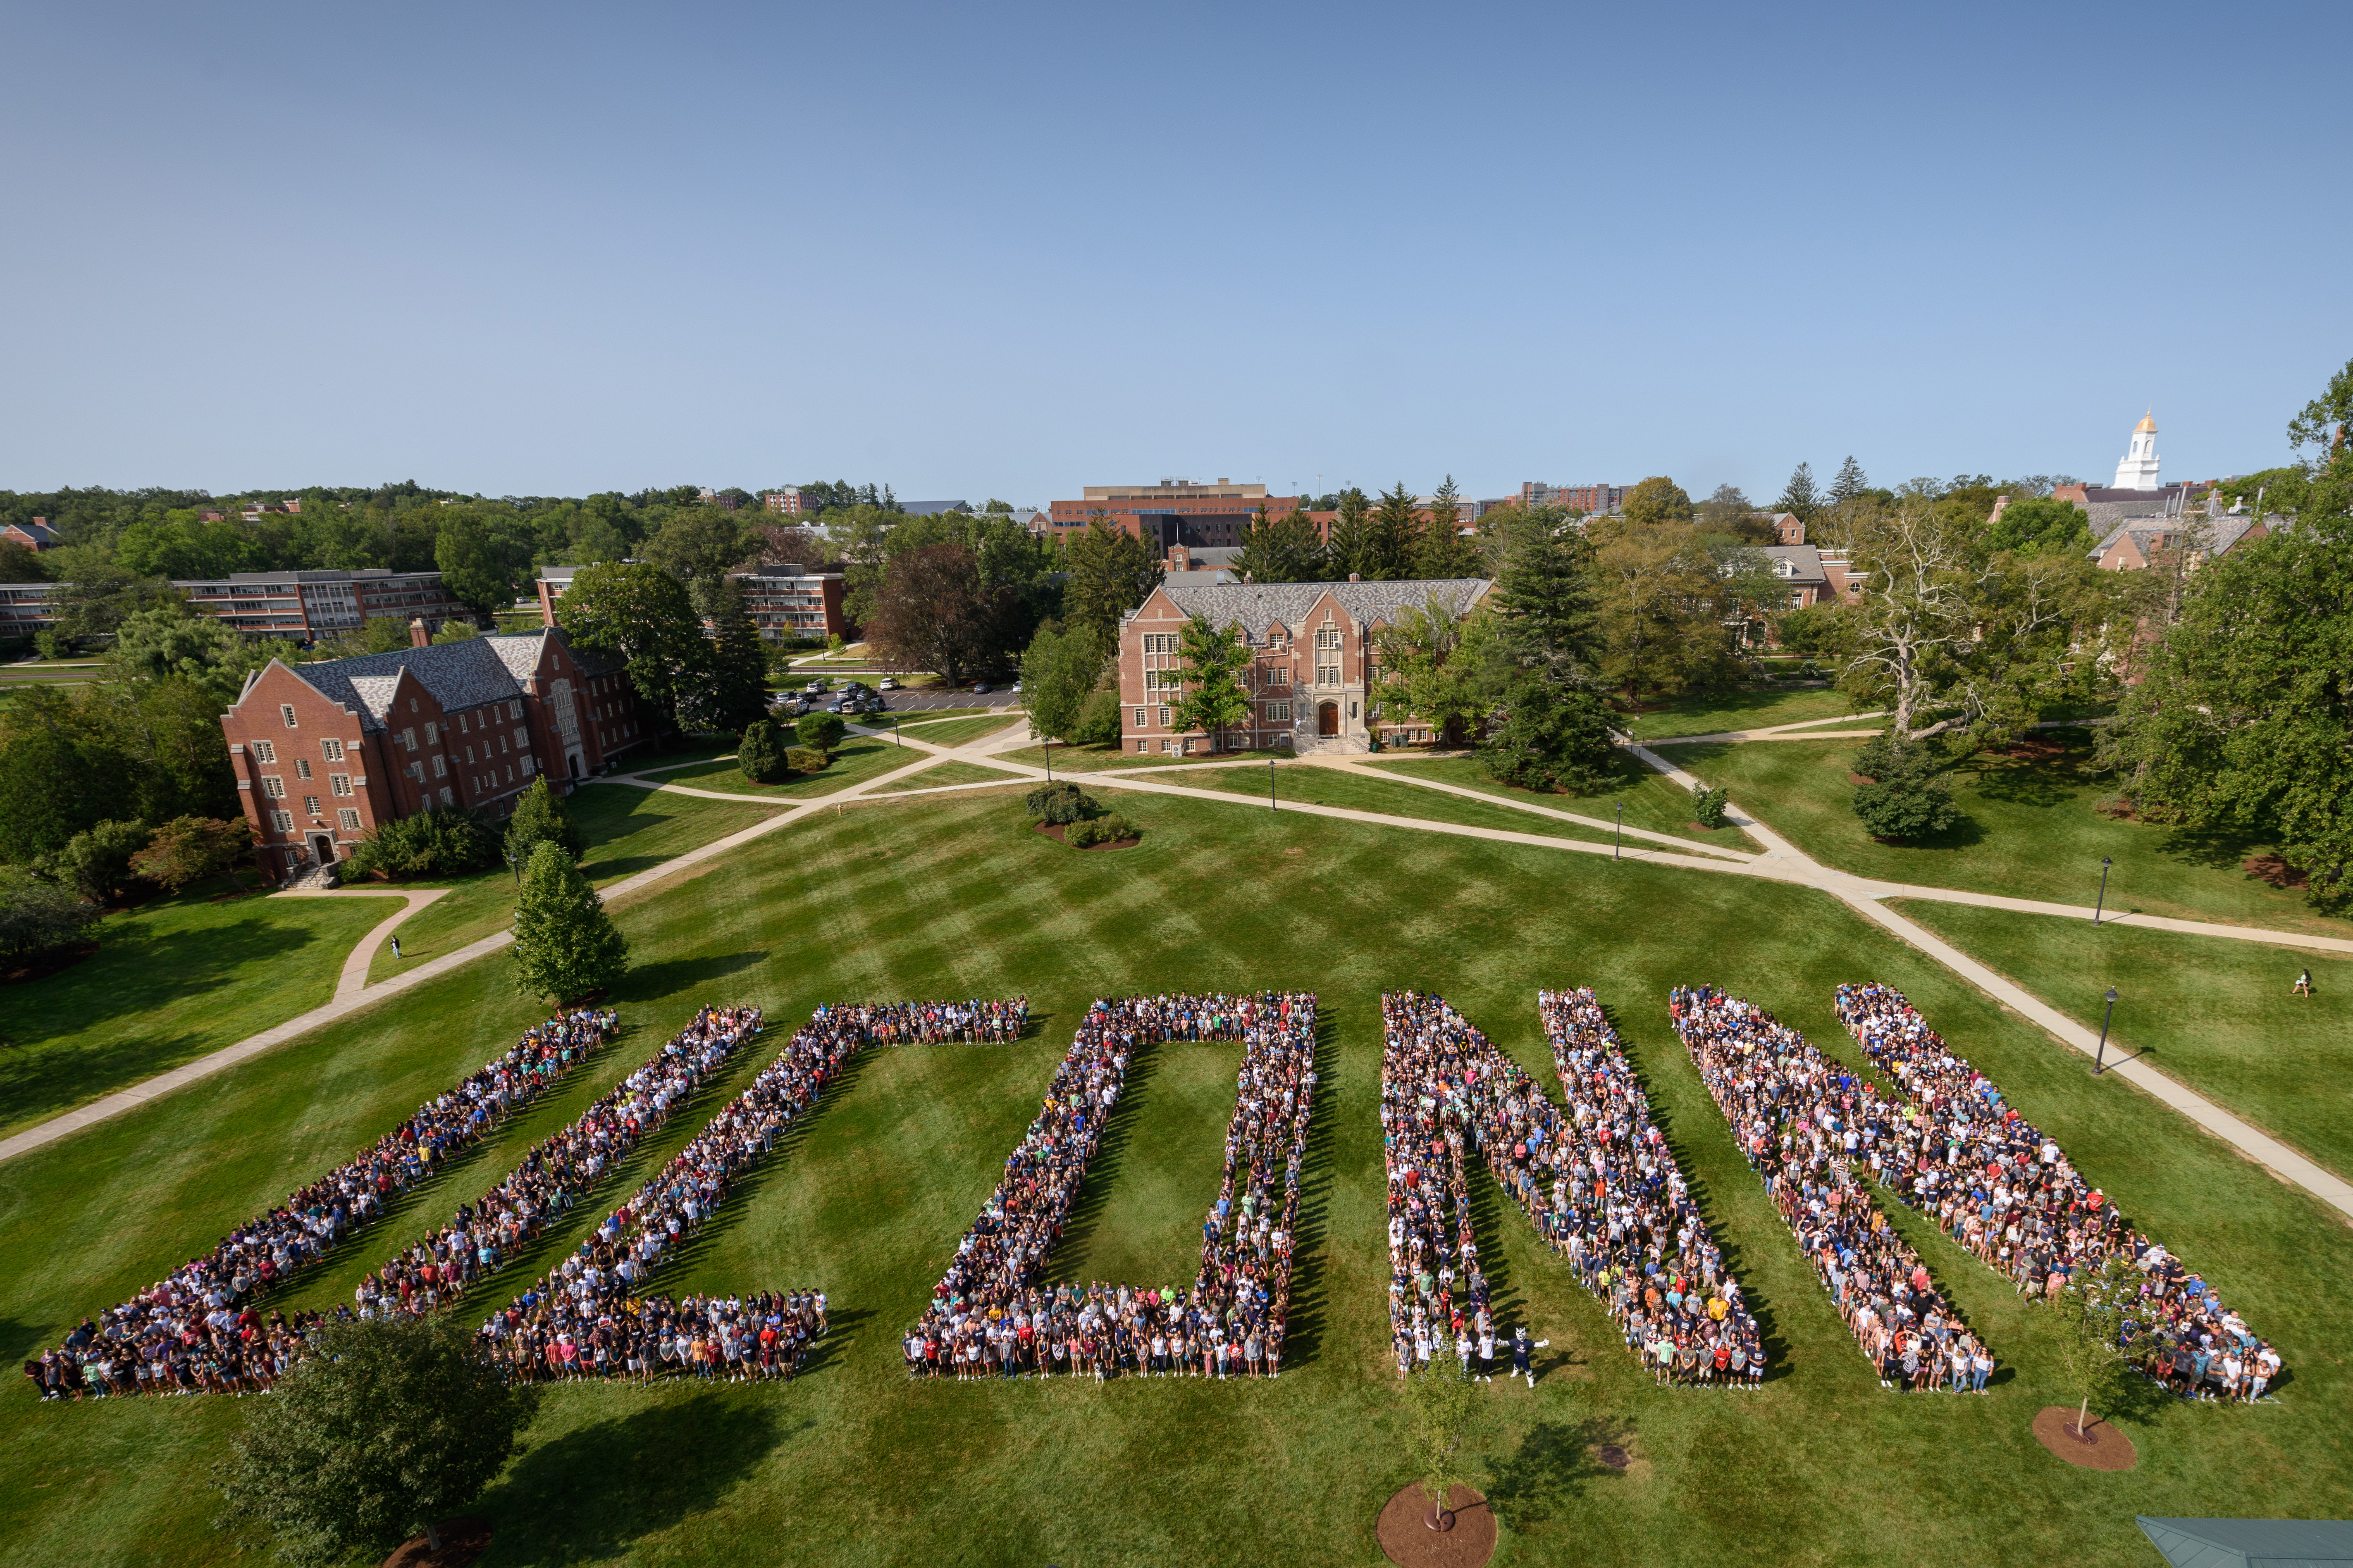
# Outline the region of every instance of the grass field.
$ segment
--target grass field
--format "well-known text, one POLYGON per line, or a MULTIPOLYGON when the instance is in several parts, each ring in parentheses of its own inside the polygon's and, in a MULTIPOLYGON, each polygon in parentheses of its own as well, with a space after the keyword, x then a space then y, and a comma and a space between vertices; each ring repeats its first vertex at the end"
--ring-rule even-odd
POLYGON ((918 724, 911 723, 902 726, 910 739, 921 740, 934 745, 954 746, 1002 731, 1011 726, 1024 722, 1023 714, 1001 712, 969 716, 918 724))
MULTIPOLYGON (((1610 835, 1567 823, 1386 779, 1370 773, 1295 762, 1278 765, 1272 773, 1275 797, 1282 802, 1327 805, 1589 842, 1607 842, 1610 835)), ((1155 775, 1165 782, 1233 794, 1262 810, 1268 807, 1270 774, 1263 766, 1207 767, 1155 775)), ((1119 796, 1110 795, 1113 807, 1126 814, 1128 808, 1119 796)))
MULTIPOLYGON (((1834 689, 1813 688, 1775 690, 1759 688, 1714 693, 1681 700, 1636 715, 1624 728, 1637 741, 1763 728, 1845 716, 1852 710, 1848 697, 1834 689)), ((1873 721, 1857 721, 1857 727, 1875 727, 1873 721)))
MULTIPOLYGON (((607 782, 596 782, 575 790, 564 805, 587 841, 581 869, 593 884, 602 887, 648 869, 681 853, 765 820, 774 811, 751 802, 742 805, 607 782)), ((512 871, 503 868, 443 882, 406 883, 403 888, 448 887, 452 890, 397 928, 405 956, 396 958, 387 942, 371 963, 370 982, 378 982, 506 928, 512 921, 515 886, 512 871)))
POLYGON ((1470 757, 1372 758, 1360 765, 1370 771, 1390 772, 1479 790, 1489 795, 1609 820, 1618 803, 1624 802, 1626 825, 1734 848, 1756 851, 1762 847, 1737 828, 1704 829, 1694 823, 1689 792, 1620 751, 1613 757, 1612 788, 1591 795, 1541 794, 1500 783, 1486 774, 1477 759, 1470 757))
POLYGON ((797 776, 784 784, 761 784, 747 778, 729 757, 649 772, 645 775, 654 782, 725 792, 756 799, 797 800, 829 795, 915 760, 921 753, 895 745, 892 739, 849 736, 835 752, 831 764, 818 773, 797 776))
MULTIPOLYGON (((1068 745, 1058 742, 1052 749, 1052 766, 1058 773, 1066 769, 1073 773, 1168 767, 1197 766, 1204 763, 1246 760, 1261 763, 1271 758, 1286 763, 1296 759, 1289 748, 1230 751, 1212 755, 1205 751, 1190 756, 1123 752, 1114 745, 1068 745)), ((999 754, 1002 760, 1041 767, 1046 763, 1046 749, 1041 745, 1034 745, 999 754)))
POLYGON ((1852 812, 1850 766, 1862 742, 1782 742, 1672 747, 1662 753, 1708 783, 1730 788, 1734 802, 1823 862, 1866 877, 2091 906, 2098 893, 2103 856, 2112 858, 2107 907, 2178 917, 2353 936, 2353 923, 2315 915, 2300 893, 2272 888, 2242 869, 2243 860, 2269 847, 2229 835, 2194 833, 2112 819, 2092 809, 2114 784, 2089 773, 2089 733, 2080 730, 2041 731, 2063 749, 2048 763, 1982 756, 1947 773, 1968 822, 1941 838, 1915 845, 1883 844, 1871 839, 1852 812))
MULTIPOLYGON (((1482 1179, 1474 1193, 1502 1314, 1551 1341, 1538 1389, 1497 1384, 1472 1452, 1505 1528, 1498 1563, 2053 1563, 2138 1568, 2150 1558, 2132 1515, 2343 1516, 2353 1504, 2338 1288, 2353 1270, 2353 1234, 2333 1215, 1983 999, 1921 954, 1810 890, 1179 799, 1130 797, 1150 835, 1138 851, 1076 856, 1025 832, 1018 805, 997 798, 940 800, 806 820, 620 913, 635 967, 614 994, 631 1033, 566 1088, 406 1200, 397 1216, 299 1289, 322 1305, 636 1064, 703 1002, 758 1002, 786 1028, 824 1000, 1028 994, 1038 1028, 1018 1046, 913 1047, 861 1058, 786 1155, 748 1182, 665 1285, 727 1290, 823 1283, 838 1329, 811 1373, 786 1388, 560 1389, 480 1507, 498 1530, 485 1563, 1378 1563, 1371 1521, 1409 1474, 1386 1367, 1377 991, 1400 984, 1440 989, 1548 1083, 1535 989, 1590 981, 1611 1007, 1671 1144, 1767 1330, 1775 1375, 1753 1396, 1654 1390, 1602 1315, 1482 1179), (1706 979, 1738 988, 1853 1062, 1829 1009, 1831 986, 1862 976, 1898 984, 2121 1204, 2220 1285, 2295 1369, 2274 1405, 2228 1410, 2158 1401, 2116 1413, 2141 1453, 2132 1472, 2080 1472, 2044 1453, 2027 1430, 2037 1408, 2062 1401, 2049 1321, 1947 1242, 1901 1221, 2004 1364, 1988 1398, 1897 1395, 1879 1390, 1665 1026, 1665 987, 1706 979), (1277 1384, 909 1385, 895 1342, 997 1174, 1091 996, 1113 991, 1314 987, 1325 1011, 1290 1365, 1277 1384), (1594 1459, 1605 1440, 1632 1454, 1622 1474, 1594 1459)), ((143 1283, 476 1066, 534 1016, 495 960, 453 973, 186 1091, 0 1168, 0 1327, 19 1356, 143 1283)), ((0 1411, 0 1563, 226 1563, 205 1475, 243 1414, 235 1400, 189 1399, 42 1407, 20 1388, 0 1411)), ((1052 1273, 1158 1279, 1186 1270, 1214 1174, 1236 1047, 1171 1046, 1145 1052, 1052 1273)), ((750 1053, 601 1188, 575 1229, 672 1153, 772 1053, 750 1053)), ((541 1268, 576 1237, 559 1232, 526 1265, 541 1268)))
POLYGON ((1034 788, 1039 781, 987 767, 956 761, 944 761, 897 784, 882 786, 873 793, 886 795, 959 784, 1018 784, 1034 788))
POLYGON ((2222 938, 2179 936, 2129 925, 2031 916, 1925 900, 1902 900, 1902 911, 2092 1030, 2100 1028, 2108 988, 2120 994, 2109 1040, 2113 1054, 2135 1054, 2341 1174, 2353 1175, 2353 1128, 2340 1087, 2353 1076, 2353 958, 2222 938), (2300 998, 2291 992, 2295 977, 2305 968, 2314 976, 2315 995, 2300 998))
POLYGON ((362 935, 399 909, 397 899, 244 898, 211 902, 227 884, 216 880, 190 892, 107 915, 96 931, 99 952, 71 967, 45 978, 0 988, 0 1032, 11 1047, 0 1051, 0 1136, 9 1133, 207 1054, 331 1000, 342 962, 362 935))

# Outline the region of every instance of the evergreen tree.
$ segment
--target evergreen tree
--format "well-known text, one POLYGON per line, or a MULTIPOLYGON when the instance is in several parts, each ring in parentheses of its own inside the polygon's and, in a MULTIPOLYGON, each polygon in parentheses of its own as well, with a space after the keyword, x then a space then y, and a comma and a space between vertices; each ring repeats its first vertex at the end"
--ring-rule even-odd
POLYGON ((766 716, 767 651, 744 605, 741 590, 733 581, 720 580, 712 591, 712 633, 705 651, 706 677, 681 703, 681 721, 692 729, 732 733, 766 716))
POLYGON ((1842 506, 1865 494, 1871 488, 1854 456, 1848 455, 1834 479, 1825 499, 1829 507, 1842 506))
POLYGON ((753 723, 745 729, 739 743, 737 757, 737 769, 754 783, 766 784, 780 782, 792 772, 787 757, 788 744, 771 721, 762 720, 753 723))
POLYGON ((515 912, 513 952, 517 989, 561 1005, 603 989, 617 981, 627 968, 628 944, 574 860, 557 842, 543 841, 533 851, 515 912))
POLYGON ((1450 474, 1432 497, 1430 521, 1421 535, 1410 574, 1427 580, 1482 576, 1484 569, 1477 540, 1464 535, 1461 520, 1461 496, 1450 474))
POLYGON ((1382 492, 1368 519, 1366 564, 1356 568, 1368 582, 1403 579, 1412 573, 1420 550, 1424 529, 1418 500, 1400 479, 1391 489, 1382 492))
POLYGON ((1333 580, 1345 580, 1351 573, 1371 578, 1368 569, 1373 558, 1373 542, 1370 518, 1371 501, 1360 488, 1351 486, 1337 494, 1336 517, 1331 526, 1325 552, 1325 569, 1333 580))
POLYGON ((1250 527, 1245 531, 1241 548, 1232 569, 1258 584, 1320 581, 1324 575, 1324 545, 1315 526, 1303 510, 1293 510, 1271 521, 1262 503, 1250 527))
POLYGON ((1252 658, 1237 626, 1219 631, 1206 616, 1195 616, 1188 620, 1180 636, 1180 654, 1184 660, 1186 689, 1175 710, 1175 722, 1180 730, 1199 728, 1211 736, 1212 751, 1221 750, 1224 731, 1247 725, 1251 712, 1249 692, 1240 682, 1252 658))
POLYGON ((1087 527, 1067 548, 1069 575, 1063 591, 1066 624, 1089 628, 1106 642, 1115 641, 1121 616, 1140 605, 1163 580, 1164 569, 1152 550, 1141 539, 1110 525, 1103 512, 1091 513, 1087 527))
POLYGON ((1801 461, 1790 476, 1782 494, 1774 504, 1774 510, 1796 515, 1801 521, 1810 521, 1824 507, 1824 498, 1817 491, 1810 463, 1801 461))
POLYGON ((539 842, 554 842, 576 860, 585 847, 585 840, 542 773, 518 800, 505 833, 505 853, 510 861, 528 864, 539 842))
POLYGON ((1557 509, 1512 510, 1502 528, 1494 598, 1504 616, 1499 640, 1517 667, 1540 668, 1556 682, 1581 679, 1589 676, 1595 649, 1596 604, 1591 574, 1593 549, 1586 534, 1557 509))

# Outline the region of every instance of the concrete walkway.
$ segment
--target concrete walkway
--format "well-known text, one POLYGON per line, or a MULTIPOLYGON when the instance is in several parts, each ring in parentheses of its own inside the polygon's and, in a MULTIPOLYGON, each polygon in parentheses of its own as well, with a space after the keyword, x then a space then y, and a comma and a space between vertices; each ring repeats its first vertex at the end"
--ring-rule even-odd
POLYGON ((448 888, 414 891, 385 889, 309 889, 279 893, 276 897, 315 898, 400 898, 404 907, 373 928, 347 956, 340 971, 332 998, 339 1001, 353 998, 367 989, 369 970, 375 955, 396 929, 417 910, 447 895, 448 888))

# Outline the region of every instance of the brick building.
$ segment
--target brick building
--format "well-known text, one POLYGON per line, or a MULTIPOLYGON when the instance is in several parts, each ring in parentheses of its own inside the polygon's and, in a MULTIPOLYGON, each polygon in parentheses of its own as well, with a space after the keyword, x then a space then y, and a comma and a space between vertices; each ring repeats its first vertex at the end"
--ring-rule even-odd
POLYGON ((173 581, 192 611, 218 617, 243 633, 306 641, 353 633, 372 619, 423 620, 429 633, 452 620, 478 625, 479 617, 448 593, 438 572, 399 573, 379 568, 351 571, 297 571, 235 574, 225 579, 173 581))
MULTIPOLYGON (((831 635, 852 638, 857 627, 848 620, 845 608, 845 579, 840 573, 812 572, 797 563, 764 565, 727 574, 743 593, 746 608, 763 637, 773 641, 794 637, 823 639, 831 635)), ((583 567, 567 565, 541 568, 535 585, 543 626, 556 626, 556 605, 583 567)))
POLYGON ((251 678, 221 722, 247 816, 262 833, 261 861, 268 875, 284 881, 340 860, 377 826, 430 807, 456 805, 503 816, 538 773, 552 773, 562 789, 603 769, 613 755, 643 739, 650 722, 618 661, 569 645, 560 629, 429 645, 423 624, 416 623, 411 648, 380 655, 291 666, 275 659, 251 678))
POLYGON ((9 524, 0 527, 0 538, 21 545, 37 552, 58 546, 64 542, 45 518, 35 517, 28 524, 9 524))
POLYGON ((1092 513, 1103 512, 1108 525, 1149 542, 1158 554, 1179 543, 1193 549, 1239 547, 1261 506, 1276 519, 1299 509, 1302 497, 1271 497, 1263 484, 1233 484, 1222 478, 1213 484, 1166 479, 1155 485, 1082 487, 1082 500, 1052 501, 1044 531, 1067 540, 1072 531, 1086 527, 1092 513))
POLYGON ((1246 679, 1250 697, 1251 720, 1223 737, 1229 747, 1290 747, 1297 752, 1367 750, 1373 734, 1396 742, 1431 740, 1427 728, 1407 720, 1384 721, 1371 713, 1366 692, 1377 666, 1374 637, 1378 629, 1436 597, 1461 614, 1483 600, 1493 584, 1485 579, 1160 586, 1122 621, 1118 663, 1124 750, 1139 753, 1191 753, 1208 750, 1208 735, 1173 723, 1185 688, 1181 635, 1189 617, 1200 615, 1220 628, 1238 625, 1252 655, 1246 679))

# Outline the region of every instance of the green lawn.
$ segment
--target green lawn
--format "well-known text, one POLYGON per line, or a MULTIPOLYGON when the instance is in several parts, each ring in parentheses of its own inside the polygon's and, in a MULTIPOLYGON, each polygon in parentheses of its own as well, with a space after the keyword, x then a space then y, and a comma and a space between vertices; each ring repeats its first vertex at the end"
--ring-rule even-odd
MULTIPOLYGON (((902 718, 905 726, 912 729, 917 724, 980 716, 1003 710, 974 708, 952 708, 935 710, 921 709, 896 710, 902 718)), ((881 716, 871 716, 870 721, 881 716)))
POLYGON ((881 787, 873 793, 882 795, 961 784, 1018 784, 1033 788, 1039 782, 984 766, 955 761, 944 761, 899 783, 881 787))
POLYGON ((1900 900, 1901 911, 2094 1031, 2102 1026, 2105 993, 2112 985, 2120 994, 2109 1042, 2123 1054, 2135 1054, 2341 1174, 2353 1175, 2353 1126, 2338 1088, 2353 1074, 2353 958, 2229 939, 2184 936, 2129 925, 2027 915, 1926 900, 1900 900), (2298 998, 2291 990, 2299 970, 2310 969, 2316 994, 2298 998))
MULTIPOLYGON (((648 869, 683 852, 765 820, 774 811, 753 802, 742 805, 599 780, 578 788, 564 804, 587 841, 581 867, 591 882, 600 888, 648 869)), ((401 884, 416 888, 441 886, 453 889, 397 929, 404 956, 395 959, 389 942, 380 949, 370 968, 373 984, 506 928, 512 921, 515 881, 504 867, 449 881, 401 884)))
POLYGON ((818 773, 798 776, 782 784, 761 784, 747 778, 731 759, 708 761, 649 773, 652 781, 729 793, 753 798, 795 800, 829 795, 916 760, 921 753, 894 744, 891 739, 851 736, 835 752, 831 764, 818 773))
MULTIPOLYGON (((1254 761, 1262 763, 1270 758, 1287 763, 1296 759, 1289 748, 1236 751, 1210 754, 1206 750, 1191 756, 1123 752, 1114 745, 1069 745, 1059 742, 1052 747, 1052 765, 1058 773, 1066 769, 1073 773, 1195 766, 1210 762, 1254 761)), ((1046 748, 1039 744, 1001 753, 1001 760, 1042 767, 1046 763, 1046 748)))
POLYGON ((1612 818, 1616 803, 1624 802, 1626 825, 1734 848, 1757 851, 1762 847, 1738 828, 1705 829, 1694 823, 1690 793, 1621 751, 1613 757, 1611 790, 1583 795, 1542 794, 1503 784, 1488 776, 1474 757, 1376 757, 1359 766, 1475 789, 1504 798, 1606 819, 1612 818))
POLYGON ((923 741, 934 745, 955 746, 1004 731, 1013 725, 1024 722, 1024 715, 1000 711, 995 714, 965 717, 919 725, 910 724, 902 726, 908 739, 923 741))
MULTIPOLYGON (((665 1282, 672 1290, 825 1285, 838 1328, 817 1367, 788 1388, 560 1389, 480 1507, 498 1532, 485 1563, 1378 1563, 1371 1521, 1409 1474, 1386 1352, 1377 991, 1400 984, 1439 988, 1549 1083, 1534 990, 1591 981, 1611 1005, 1668 1137, 1767 1331, 1776 1375, 1754 1396, 1654 1390, 1603 1316, 1481 1179, 1473 1192, 1502 1312, 1550 1342, 1537 1390, 1498 1383, 1470 1452, 1505 1525, 1499 1563, 2052 1563, 2140 1568, 2150 1557, 2132 1515, 2345 1516, 2353 1501, 2337 1286, 2353 1271, 2353 1230, 1992 1005, 1893 937, 1808 889, 1170 799, 1131 797, 1150 835, 1138 851, 1075 856, 1027 832, 1018 805, 958 798, 807 820, 620 914, 636 966, 615 994, 628 1037, 298 1290, 322 1305, 641 1060, 701 1003, 760 1002, 778 1030, 830 999, 1028 994, 1039 1027, 1018 1046, 911 1047, 861 1058, 794 1147, 746 1184, 665 1282), (2005 1363, 1989 1398, 1902 1396, 1879 1390, 1665 1026, 1664 988, 1705 978, 1738 987, 1852 1061, 1828 1008, 1833 984, 1867 975, 1899 984, 2121 1204, 2221 1286, 2295 1369, 2277 1404, 2245 1411, 2154 1403, 2118 1413, 2141 1453, 2137 1470, 2100 1476, 2064 1467, 2028 1436, 2035 1410, 2062 1401, 2050 1321, 1940 1237, 1914 1237, 2005 1363), (909 1385, 895 1342, 997 1175, 1090 997, 1103 992, 1272 985, 1317 989, 1326 1010, 1289 1368, 1275 1384, 909 1385), (1603 1441, 1631 1453, 1623 1473, 1593 1458, 1603 1441)), ((0 1323, 19 1357, 151 1279, 480 1063, 536 1014, 495 960, 440 979, 209 1082, 0 1168, 0 1323)), ((243 1415, 238 1401, 198 1398, 43 1408, 19 1389, 0 1411, 0 1558, 24 1563, 227 1563, 205 1477, 243 1415)), ((1187 1269, 1211 1188, 1237 1047, 1175 1045, 1144 1051, 1053 1273, 1153 1279, 1187 1269)), ((772 1054, 748 1052, 528 1260, 543 1268, 608 1200, 668 1159, 772 1054)))
POLYGON ((1850 767, 1862 742, 1781 742, 1671 747, 1661 753, 1710 784, 1729 787, 1735 803, 1824 863, 1866 877, 2091 906, 2098 894, 2103 856, 2111 858, 2108 907, 2178 917, 2353 936, 2353 923, 2315 915, 2300 893, 2273 889, 2241 868, 2245 858, 2268 847, 2255 841, 2114 820, 2092 809, 2115 785, 2090 773, 2088 731, 2059 730, 2038 732, 2063 749, 2047 763, 1983 756, 1948 774, 1968 823, 1942 838, 1915 845, 1882 844, 1871 838, 1852 814, 1850 767))
MULTIPOLYGON (((1831 689, 1767 689, 1757 688, 1691 697, 1665 704, 1638 715, 1624 728, 1634 739, 1646 742, 1667 737, 1757 729, 1845 716, 1852 707, 1845 694, 1831 689)), ((1857 721, 1856 728, 1875 728, 1873 721, 1857 721)))
MULTIPOLYGON (((1272 773, 1275 797, 1282 802, 1326 805, 1589 842, 1608 842, 1609 835, 1558 821, 1341 768, 1293 762, 1278 764, 1272 773)), ((1265 809, 1269 799, 1270 770, 1262 766, 1204 767, 1156 775, 1163 782, 1229 793, 1265 809)), ((1105 796, 1113 808, 1127 813, 1125 803, 1114 795, 1105 796)))
POLYGON ((0 1033, 11 1048, 0 1049, 0 1135, 7 1134, 209 1053, 331 1000, 341 964, 362 936, 401 907, 396 900, 247 897, 214 902, 208 897, 227 885, 215 881, 194 892, 106 916, 97 931, 99 952, 76 965, 42 979, 0 988, 0 1033))

